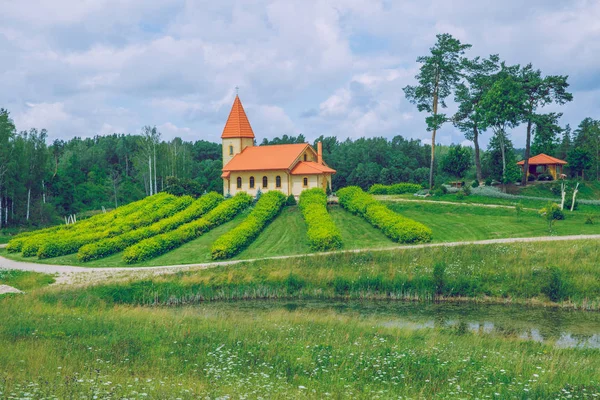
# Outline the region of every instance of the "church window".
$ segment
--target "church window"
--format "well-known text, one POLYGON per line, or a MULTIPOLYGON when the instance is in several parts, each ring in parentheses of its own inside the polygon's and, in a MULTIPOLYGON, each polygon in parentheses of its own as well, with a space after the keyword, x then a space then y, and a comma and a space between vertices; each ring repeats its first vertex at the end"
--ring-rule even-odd
POLYGON ((276 178, 276 188, 281 188, 281 178, 282 177, 278 176, 276 178))
POLYGON ((308 186, 308 179, 309 178, 305 177, 303 179, 303 186, 306 187, 308 186))
POLYGON ((263 188, 267 188, 268 186, 268 180, 267 176, 263 176, 262 180, 262 184, 263 188))
POLYGON ((249 179, 249 185, 252 190, 255 186, 255 179, 252 175, 249 179))
POLYGON ((230 145, 229 148, 229 155, 233 155, 234 150, 232 145, 230 145))
POLYGON ((242 187, 242 179, 243 178, 239 177, 237 179, 237 189, 241 189, 242 187))

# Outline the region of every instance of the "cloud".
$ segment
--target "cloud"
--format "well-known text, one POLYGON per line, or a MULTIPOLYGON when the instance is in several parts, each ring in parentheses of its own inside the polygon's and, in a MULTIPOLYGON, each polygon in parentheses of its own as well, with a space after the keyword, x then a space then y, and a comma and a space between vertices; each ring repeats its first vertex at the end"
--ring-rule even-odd
MULTIPOLYGON (((586 0, 565 3, 542 0, 494 2, 414 0, 395 2, 380 0, 312 0, 301 2, 278 0, 199 2, 179 0, 108 0, 86 1, 62 0, 25 0, 6 3, 0 16, 0 82, 0 106, 10 109, 19 129, 48 128, 50 137, 92 136, 111 132, 138 132, 143 125, 157 125, 167 139, 173 136, 218 140, 237 86, 257 137, 304 133, 309 140, 322 134, 347 137, 400 135, 428 140, 424 116, 404 99, 402 87, 414 83, 417 56, 425 54, 434 41, 436 33, 448 32, 473 45, 470 55, 500 54, 509 63, 532 64, 547 74, 569 74, 576 101, 559 109, 564 112, 563 122, 575 125, 586 116, 597 116, 600 76, 597 71, 597 56, 600 52, 600 3, 586 0)), ((438 137, 445 142, 463 142, 463 135, 447 124, 438 137)), ((519 128, 511 135, 518 146, 523 144, 524 130, 519 128)))

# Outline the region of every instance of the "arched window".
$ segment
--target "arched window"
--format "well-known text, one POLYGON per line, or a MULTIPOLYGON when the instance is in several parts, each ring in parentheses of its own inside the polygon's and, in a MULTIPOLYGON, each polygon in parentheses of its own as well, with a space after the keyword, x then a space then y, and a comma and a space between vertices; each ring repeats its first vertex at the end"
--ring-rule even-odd
POLYGON ((307 162, 307 154, 305 153, 303 158, 305 162, 306 160, 307 162))
POLYGON ((281 188, 281 178, 282 177, 278 176, 276 178, 276 188, 281 188))
POLYGON ((229 148, 229 155, 233 155, 234 150, 232 145, 230 145, 229 148))
POLYGON ((308 186, 308 179, 309 178, 305 177, 303 179, 303 186, 306 187, 308 186))
POLYGON ((255 179, 252 175, 249 179, 249 186, 251 189, 255 187, 255 179))
POLYGON ((262 184, 263 188, 267 188, 268 186, 268 180, 267 176, 263 176, 262 180, 262 184))
POLYGON ((237 179, 237 188, 240 189, 242 188, 242 179, 243 178, 239 177, 237 179))

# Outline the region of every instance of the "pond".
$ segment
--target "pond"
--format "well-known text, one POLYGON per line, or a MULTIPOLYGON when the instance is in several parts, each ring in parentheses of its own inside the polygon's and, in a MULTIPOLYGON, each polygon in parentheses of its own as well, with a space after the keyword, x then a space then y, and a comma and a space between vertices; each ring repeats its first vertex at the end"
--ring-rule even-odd
POLYGON ((525 306, 460 303, 424 303, 373 301, 267 300, 205 303, 194 307, 200 313, 214 313, 231 311, 244 312, 258 316, 262 313, 281 311, 292 313, 317 314, 329 313, 344 315, 371 322, 382 327, 413 330, 428 329, 449 329, 484 334, 498 335, 551 344, 563 348, 577 348, 600 349, 600 313, 553 308, 525 306))

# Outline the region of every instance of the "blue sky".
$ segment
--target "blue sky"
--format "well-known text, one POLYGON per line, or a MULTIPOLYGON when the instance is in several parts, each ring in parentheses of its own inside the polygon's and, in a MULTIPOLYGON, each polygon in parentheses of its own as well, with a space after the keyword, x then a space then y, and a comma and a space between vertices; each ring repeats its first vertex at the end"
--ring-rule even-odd
MULTIPOLYGON (((423 115, 405 100, 401 87, 414 83, 417 56, 426 54, 437 33, 448 32, 472 46, 469 56, 497 53, 509 63, 532 64, 547 74, 568 74, 575 101, 556 109, 565 113, 561 123, 576 126, 583 117, 600 117, 600 2, 591 0, 557 1, 553 0, 455 1, 304 0, 270 1, 116 0, 70 1, 23 0, 4 2, 0 20, 0 107, 8 108, 19 129, 48 128, 50 139, 113 133, 137 133, 143 125, 157 125, 166 140, 178 136, 188 140, 218 140, 234 97, 236 86, 258 139, 285 134, 303 134, 310 140, 322 134, 346 138, 401 135, 408 138, 428 139, 423 115)), ((439 142, 446 144, 463 142, 463 136, 448 124, 439 132, 439 142)), ((524 144, 524 126, 511 132, 517 146, 524 144)))

